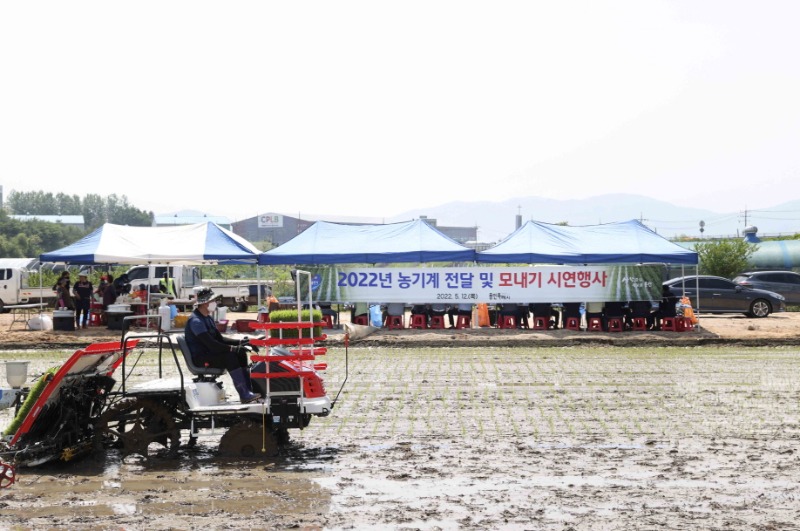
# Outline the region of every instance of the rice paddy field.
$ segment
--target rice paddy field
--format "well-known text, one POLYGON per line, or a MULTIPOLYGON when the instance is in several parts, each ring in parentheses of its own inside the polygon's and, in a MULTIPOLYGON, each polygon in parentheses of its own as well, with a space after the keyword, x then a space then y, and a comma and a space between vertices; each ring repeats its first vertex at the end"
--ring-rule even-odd
MULTIPOLYGON (((83 529, 195 529, 200 527, 243 529, 796 529, 800 516, 800 405, 800 358, 797 347, 625 347, 588 346, 539 348, 369 348, 331 349, 327 355, 326 388, 332 398, 343 387, 330 417, 314 419, 306 430, 292 432, 292 441, 279 458, 254 463, 225 460, 214 454, 220 432, 204 434, 197 449, 183 449, 175 459, 95 456, 73 463, 19 471, 18 483, 0 492, 0 529, 32 529, 77 526, 83 529)), ((32 376, 67 357, 69 352, 5 352, 0 359, 30 359, 32 376)), ((155 366, 144 364, 139 368, 142 379, 153 375, 155 366)), ((11 421, 10 410, 0 412, 0 427, 11 421)))

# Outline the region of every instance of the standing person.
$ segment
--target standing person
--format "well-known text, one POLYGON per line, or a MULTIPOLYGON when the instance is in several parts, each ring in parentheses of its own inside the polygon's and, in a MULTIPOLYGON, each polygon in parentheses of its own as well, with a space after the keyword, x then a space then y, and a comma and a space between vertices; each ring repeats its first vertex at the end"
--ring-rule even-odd
POLYGON ((280 309, 280 302, 276 296, 270 291, 267 297, 267 302, 268 312, 276 311, 280 309))
POLYGON ((165 271, 162 278, 159 283, 159 292, 165 294, 170 298, 175 298, 177 297, 174 284, 174 280, 169 276, 168 271, 165 271))
POLYGON ((71 292, 70 274, 68 270, 64 270, 52 289, 57 292, 57 296, 56 309, 61 308, 66 308, 70 310, 75 310, 71 292))
POLYGON ((149 293, 148 292, 147 285, 143 283, 139 285, 137 290, 132 292, 132 297, 137 298, 143 302, 147 302, 149 293))
POLYGON ((104 273, 100 278, 100 281, 97 288, 93 294, 94 302, 98 303, 102 303, 103 299, 104 292, 107 285, 107 277, 104 273))
POLYGON ((117 294, 113 277, 110 273, 107 276, 107 283, 105 288, 103 292, 103 307, 104 311, 108 311, 108 306, 115 303, 117 298, 117 294))
POLYGON ((252 392, 251 382, 247 355, 250 349, 258 350, 244 342, 223 336, 217 328, 212 316, 216 309, 216 297, 211 288, 202 288, 197 293, 194 310, 189 318, 185 327, 185 338, 194 363, 199 366, 207 366, 217 368, 223 368, 227 370, 239 395, 241 403, 249 403, 259 399, 262 395, 252 392))
POLYGON ((113 285, 117 296, 129 293, 131 289, 131 285, 127 273, 123 273, 116 279, 112 281, 111 275, 109 275, 109 280, 113 285))
POLYGON ((78 275, 78 280, 73 287, 73 291, 75 298, 76 313, 75 317, 76 328, 86 328, 90 318, 90 312, 93 290, 94 292, 93 284, 88 279, 88 272, 81 270, 78 275), (83 320, 80 319, 83 314, 83 320))

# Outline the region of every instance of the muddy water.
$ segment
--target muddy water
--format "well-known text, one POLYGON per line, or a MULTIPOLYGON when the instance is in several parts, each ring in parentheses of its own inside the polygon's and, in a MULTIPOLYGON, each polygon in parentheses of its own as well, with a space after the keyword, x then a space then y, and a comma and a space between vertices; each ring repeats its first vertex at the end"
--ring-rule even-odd
MULTIPOLYGON (((292 433, 292 441, 280 457, 267 461, 225 461, 214 454, 220 433, 204 432, 196 449, 183 448, 176 459, 121 457, 113 453, 62 466, 20 471, 19 483, 0 493, 0 528, 159 529, 576 529, 795 529, 800 509, 800 410, 800 355, 791 349, 551 349, 351 349, 349 381, 330 417, 312 420, 308 429, 292 433)), ((328 390, 333 396, 344 377, 342 352, 329 355, 328 390)))
POLYGON ((33 529, 77 525, 82 529, 104 529, 110 527, 139 528, 145 525, 152 529, 195 529, 199 527, 239 529, 243 528, 286 527, 298 524, 311 528, 322 526, 320 515, 327 514, 330 503, 330 493, 316 481, 336 452, 317 449, 306 452, 290 449, 283 457, 269 461, 236 461, 216 457, 214 446, 209 446, 214 436, 203 436, 206 441, 193 450, 183 450, 178 457, 168 459, 155 457, 145 460, 137 456, 122 458, 113 451, 105 456, 94 456, 75 463, 21 471, 18 482, 1 494, 2 522, 33 529))

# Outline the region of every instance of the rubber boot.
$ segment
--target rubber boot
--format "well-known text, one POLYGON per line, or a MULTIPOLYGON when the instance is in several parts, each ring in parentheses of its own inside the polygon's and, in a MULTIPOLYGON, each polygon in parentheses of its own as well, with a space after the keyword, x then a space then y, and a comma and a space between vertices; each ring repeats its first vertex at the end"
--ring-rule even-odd
POLYGON ((229 372, 235 388, 240 398, 240 402, 244 404, 253 402, 261 398, 261 395, 256 393, 252 393, 248 385, 249 373, 242 368, 238 368, 229 372))

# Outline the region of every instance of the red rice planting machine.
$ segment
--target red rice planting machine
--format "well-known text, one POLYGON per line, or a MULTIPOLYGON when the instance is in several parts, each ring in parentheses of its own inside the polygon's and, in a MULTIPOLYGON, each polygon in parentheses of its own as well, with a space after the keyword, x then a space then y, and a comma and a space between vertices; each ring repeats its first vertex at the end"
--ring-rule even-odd
POLYGON ((96 343, 76 351, 63 365, 45 372, 30 389, 12 385, 12 389, 0 389, 0 409, 14 406, 17 413, 0 440, 0 488, 14 482, 15 467, 31 467, 54 461, 67 461, 91 452, 117 449, 124 455, 176 455, 184 432, 187 446, 194 446, 201 435, 223 430, 218 447, 221 455, 247 458, 277 455, 289 438, 289 430, 306 428, 312 418, 328 416, 337 401, 328 397, 321 374, 328 366, 315 360, 328 350, 317 345, 326 338, 312 311, 302 312, 298 301, 297 322, 253 322, 249 325, 255 335, 242 340, 251 346, 264 348, 264 355, 251 351, 251 378, 254 391, 262 394, 263 400, 246 404, 229 400, 221 378, 225 370, 195 366, 182 334, 161 332, 129 333, 124 325, 121 342, 96 343))

